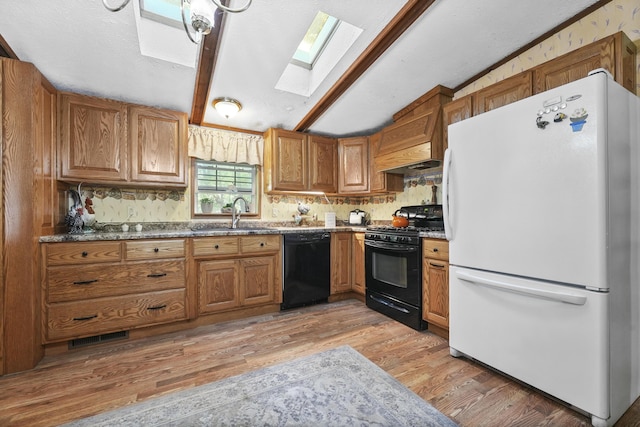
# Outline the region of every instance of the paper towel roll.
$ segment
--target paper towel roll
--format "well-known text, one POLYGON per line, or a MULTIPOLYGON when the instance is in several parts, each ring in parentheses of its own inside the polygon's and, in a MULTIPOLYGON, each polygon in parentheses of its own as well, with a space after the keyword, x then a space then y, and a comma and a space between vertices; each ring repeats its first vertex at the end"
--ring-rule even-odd
POLYGON ((332 227, 332 228, 336 227, 336 216, 335 212, 329 212, 325 213, 325 227, 332 227))

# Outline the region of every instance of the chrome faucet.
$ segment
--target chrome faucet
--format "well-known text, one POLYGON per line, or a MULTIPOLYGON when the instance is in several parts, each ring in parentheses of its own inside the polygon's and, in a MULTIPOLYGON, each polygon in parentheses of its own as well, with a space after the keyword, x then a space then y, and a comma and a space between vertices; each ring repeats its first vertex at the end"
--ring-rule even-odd
POLYGON ((244 205, 245 211, 248 207, 248 202, 243 197, 239 196, 240 197, 235 198, 232 204, 232 221, 231 228, 233 229, 237 228, 239 220, 240 220, 241 213, 242 211, 238 212, 237 217, 236 216, 236 203, 240 200, 244 201, 244 205))

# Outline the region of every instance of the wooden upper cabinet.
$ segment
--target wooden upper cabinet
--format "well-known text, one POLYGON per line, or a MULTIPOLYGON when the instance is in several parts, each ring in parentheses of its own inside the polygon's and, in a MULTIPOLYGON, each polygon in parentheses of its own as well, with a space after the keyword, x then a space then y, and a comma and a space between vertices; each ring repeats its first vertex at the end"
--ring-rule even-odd
POLYGON ((266 192, 296 192, 321 191, 327 193, 337 193, 337 140, 325 137, 280 129, 271 128, 264 133, 264 175, 266 192))
POLYGON ((338 172, 337 170, 338 158, 337 140, 329 138, 313 135, 308 135, 309 149, 309 163, 310 189, 313 191, 321 191, 327 193, 337 193, 338 172))
POLYGON ((483 113, 528 97, 532 95, 532 71, 527 71, 506 79, 482 89, 473 94, 474 102, 474 106, 473 110, 475 115, 483 113))
POLYGON ((603 68, 609 71, 617 82, 633 93, 636 89, 636 74, 635 69, 636 47, 622 31, 592 43, 538 66, 534 70, 534 93, 539 93, 585 77, 592 71, 598 68, 603 68))
POLYGON ((347 138, 338 140, 339 175, 338 190, 340 194, 353 193, 363 193, 369 191, 369 146, 368 137, 362 136, 360 137, 347 138))
POLYGON ((468 95, 450 102, 443 106, 443 138, 444 150, 448 149, 448 127, 449 125, 469 118, 473 116, 473 95, 468 95))
POLYGON ((265 187, 267 192, 274 191, 306 191, 309 189, 308 170, 308 151, 307 136, 301 133, 279 129, 268 129, 264 136, 265 142, 264 159, 265 187))
POLYGON ((135 182, 141 182, 187 186, 187 176, 185 168, 187 154, 185 141, 187 140, 187 116, 183 113, 140 106, 130 106, 129 111, 130 135, 129 139, 131 150, 131 180, 135 182))
POLYGON ((404 188, 404 175, 383 172, 376 170, 376 164, 374 159, 376 151, 381 139, 381 132, 369 136, 369 161, 370 165, 369 174, 369 189, 370 193, 401 192, 404 188))
POLYGON ((60 134, 58 156, 60 165, 58 179, 64 181, 109 184, 131 183, 147 186, 187 187, 187 181, 187 114, 183 113, 123 103, 117 101, 69 93, 62 93, 59 100, 60 134))
POLYGON ((61 121, 59 150, 59 179, 65 180, 97 182, 101 181, 116 182, 127 182, 127 110, 125 104, 115 101, 68 93, 63 93, 60 97, 60 113, 61 121))

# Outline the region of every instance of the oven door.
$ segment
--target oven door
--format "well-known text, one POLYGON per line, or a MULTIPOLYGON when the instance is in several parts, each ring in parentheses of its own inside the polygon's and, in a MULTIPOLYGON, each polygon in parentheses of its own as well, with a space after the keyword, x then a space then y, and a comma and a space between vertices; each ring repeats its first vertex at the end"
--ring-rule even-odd
POLYGON ((422 279, 421 250, 420 246, 407 245, 365 240, 365 256, 366 288, 371 291, 390 296, 401 301, 421 308, 422 292, 422 279))

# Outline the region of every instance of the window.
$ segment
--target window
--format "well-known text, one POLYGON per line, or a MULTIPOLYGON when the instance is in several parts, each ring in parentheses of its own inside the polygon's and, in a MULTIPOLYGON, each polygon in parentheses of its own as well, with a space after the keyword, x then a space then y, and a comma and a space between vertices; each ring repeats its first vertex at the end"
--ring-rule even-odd
MULTIPOLYGON (((160 23, 182 29, 183 27, 181 12, 181 0, 140 0, 140 13, 142 17, 153 20, 160 23)), ((189 12, 189 5, 185 4, 187 16, 189 12)))
POLYGON ((237 207, 243 210, 243 214, 259 214, 259 200, 257 180, 257 167, 251 165, 198 160, 194 160, 193 175, 194 179, 193 192, 193 211, 195 215, 204 215, 227 214, 231 213, 230 207, 234 199, 241 196, 248 202, 246 209, 242 202, 238 202, 237 207))
POLYGON ((293 64, 301 66, 308 69, 312 69, 314 64, 330 39, 339 21, 334 17, 325 13, 320 11, 316 15, 313 21, 299 45, 291 61, 293 64))

